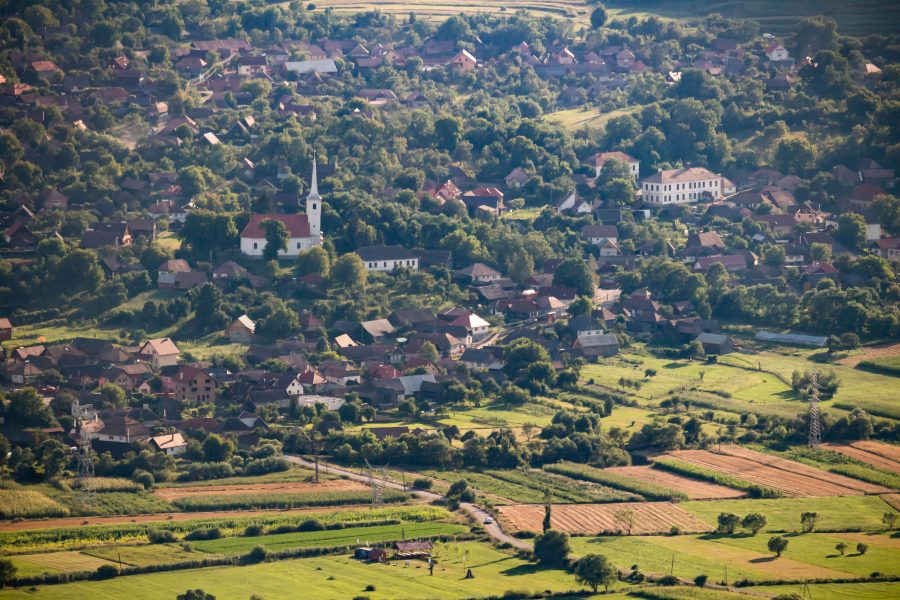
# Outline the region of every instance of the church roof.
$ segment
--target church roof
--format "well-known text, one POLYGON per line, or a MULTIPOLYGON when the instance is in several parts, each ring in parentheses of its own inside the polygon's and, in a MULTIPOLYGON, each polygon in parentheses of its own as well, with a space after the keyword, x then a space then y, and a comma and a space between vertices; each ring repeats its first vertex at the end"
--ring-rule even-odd
POLYGON ((265 229, 262 224, 268 220, 280 221, 287 229, 291 238, 301 238, 310 236, 310 230, 307 215, 301 213, 297 214, 280 214, 269 213, 265 214, 254 214, 240 235, 241 238, 247 238, 258 239, 265 238, 265 229))

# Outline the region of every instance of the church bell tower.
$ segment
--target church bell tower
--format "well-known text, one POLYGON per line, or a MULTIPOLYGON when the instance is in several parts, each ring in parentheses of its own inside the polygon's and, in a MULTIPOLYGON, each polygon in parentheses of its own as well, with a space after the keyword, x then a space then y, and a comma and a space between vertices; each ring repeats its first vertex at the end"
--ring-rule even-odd
POLYGON ((317 175, 317 168, 316 157, 314 156, 312 167, 311 184, 310 191, 306 200, 306 210, 310 233, 310 237, 317 238, 321 235, 321 197, 318 192, 317 175))

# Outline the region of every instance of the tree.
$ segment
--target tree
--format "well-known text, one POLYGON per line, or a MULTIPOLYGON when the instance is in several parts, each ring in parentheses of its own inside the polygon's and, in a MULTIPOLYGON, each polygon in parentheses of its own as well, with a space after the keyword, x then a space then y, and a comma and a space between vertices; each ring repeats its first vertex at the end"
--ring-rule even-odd
POLYGON ((865 218, 861 215, 852 212, 848 212, 838 216, 838 228, 835 237, 849 247, 857 249, 861 249, 865 246, 867 229, 865 218))
POLYGON ((3 588, 14 580, 17 572, 17 568, 10 559, 0 559, 0 588, 3 588))
POLYGON ((583 296, 578 296, 569 306, 568 310, 570 317, 575 317, 581 315, 590 315, 593 309, 593 305, 590 298, 583 296))
POLYGON ((103 398, 99 404, 101 404, 100 408, 125 408, 128 404, 128 399, 124 390, 119 386, 113 383, 105 383, 96 390, 103 398))
POLYGON ((362 290, 365 288, 367 277, 367 271, 362 261, 358 255, 354 253, 349 253, 343 255, 336 260, 331 270, 330 277, 330 281, 332 285, 337 286, 349 291, 362 290))
POLYGON ((67 295, 75 292, 84 290, 92 293, 96 292, 104 278, 104 274, 94 253, 84 249, 74 249, 61 259, 55 275, 57 286, 66 290, 67 295))
POLYGON ((741 519, 739 515, 732 513, 719 513, 717 520, 717 530, 719 533, 731 535, 735 532, 736 528, 741 521, 741 519))
POLYGON ((751 531, 754 536, 767 525, 767 518, 762 513, 750 513, 745 516, 741 522, 742 527, 751 531))
POLYGON ((323 277, 327 277, 330 270, 330 257, 326 251, 320 246, 315 246, 299 253, 295 263, 295 273, 299 276, 315 273, 323 277))
POLYGON ((542 531, 545 533, 551 529, 552 521, 552 505, 548 498, 544 505, 544 510, 545 514, 542 523, 542 531))
POLYGON ((211 594, 205 592, 201 589, 195 589, 193 590, 189 590, 182 594, 179 594, 176 598, 176 600, 216 600, 215 596, 211 594))
MULTIPOLYGON (((606 23, 608 15, 604 5, 600 4, 592 11, 590 18, 591 26, 595 29, 601 28, 606 23)), ((595 589, 596 592, 596 586, 595 589)))
POLYGON ((280 221, 272 219, 266 219, 262 224, 265 234, 266 244, 263 255, 266 260, 277 260, 279 252, 286 252, 290 235, 285 225, 280 221))
POLYGON ((900 198, 891 195, 883 194, 878 196, 874 199, 873 206, 874 211, 883 227, 888 231, 892 233, 900 233, 900 198))
POLYGON ((824 262, 829 262, 832 258, 832 251, 830 246, 822 243, 814 243, 810 245, 810 257, 813 261, 824 262))
POLYGON ((608 591, 609 586, 617 581, 617 570, 604 555, 596 554, 587 554, 578 561, 575 571, 576 581, 590 586, 592 591, 596 593, 599 585, 603 585, 604 589, 608 591))
POLYGON ((781 536, 774 536, 770 538, 767 544, 769 551, 776 553, 776 557, 780 557, 788 545, 788 540, 781 536))
POLYGON ((567 533, 551 529, 535 537, 534 548, 534 555, 540 565, 556 567, 562 567, 566 562, 570 552, 569 537, 567 533))
POLYGON ((458 118, 452 117, 444 117, 435 121, 434 130, 437 143, 440 148, 451 152, 455 150, 461 134, 462 126, 458 118))
POLYGON ((848 545, 844 542, 840 542, 835 546, 835 550, 837 550, 841 556, 844 556, 848 547, 848 545))
POLYGON ((49 407, 45 406, 38 392, 32 387, 26 387, 11 392, 7 397, 9 401, 6 418, 7 423, 21 428, 32 427, 47 427, 53 424, 54 420, 53 415, 49 407))
POLYGON ((593 297, 595 290, 595 286, 594 277, 588 264, 583 258, 577 257, 563 260, 558 266, 553 277, 553 285, 576 288, 578 294, 584 296, 593 297))
POLYGON ((631 535, 635 522, 636 515, 634 509, 620 509, 613 512, 613 519, 620 529, 628 535, 631 535))
POLYGON ((230 249, 236 244, 239 234, 232 215, 216 213, 208 210, 195 210, 188 213, 179 234, 182 240, 186 242, 195 255, 205 257, 212 251, 230 249))
POLYGON ((893 529, 896 520, 898 516, 898 514, 892 511, 888 511, 883 513, 882 521, 886 526, 889 530, 893 529))
POLYGON ((255 333, 267 338, 274 339, 285 337, 299 328, 300 324, 298 313, 287 306, 281 305, 276 308, 266 317, 258 321, 255 333))
POLYGON ((790 173, 802 175, 810 172, 815 165, 816 157, 815 147, 805 138, 791 138, 780 140, 776 148, 775 155, 775 160, 778 167, 790 173))
POLYGON ((801 518, 802 532, 807 533, 812 532, 815 528, 816 523, 818 516, 817 512, 804 512, 801 514, 801 518))
POLYGON ((193 307, 195 311, 194 321, 203 332, 219 330, 227 324, 228 318, 222 308, 223 301, 224 297, 222 291, 212 283, 208 282, 201 285, 194 293, 193 307))
POLYGON ((210 434, 204 441, 202 445, 204 458, 208 462, 223 462, 228 460, 232 455, 235 449, 234 443, 230 439, 224 438, 217 434, 210 434))
POLYGON ((865 555, 868 549, 868 545, 862 542, 859 542, 856 547, 857 553, 860 555, 865 555))
POLYGON ((440 357, 439 353, 435 345, 431 342, 425 341, 420 347, 418 351, 417 356, 421 358, 432 362, 436 362, 440 357))

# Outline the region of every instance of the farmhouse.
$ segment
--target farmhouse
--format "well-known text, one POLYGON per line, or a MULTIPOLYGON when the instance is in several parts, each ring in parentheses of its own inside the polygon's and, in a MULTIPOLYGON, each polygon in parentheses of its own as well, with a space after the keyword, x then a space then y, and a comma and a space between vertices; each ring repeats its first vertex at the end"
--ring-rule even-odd
POLYGON ((178 359, 180 352, 174 342, 169 338, 150 339, 140 348, 138 355, 141 359, 150 361, 153 366, 158 369, 165 366, 173 366, 177 364, 178 359))
POLYGON ((581 163, 594 168, 595 172, 595 177, 599 177, 603 167, 608 161, 619 161, 626 165, 629 169, 635 180, 637 180, 639 175, 639 168, 640 164, 639 160, 621 151, 615 151, 611 152, 602 152, 591 155, 581 163))
POLYGON ((228 327, 225 332, 226 337, 232 342, 241 343, 249 343, 254 335, 256 324, 245 314, 234 320, 228 327))
POLYGON ((416 253, 400 245, 382 245, 380 246, 364 246, 357 249, 356 253, 361 259, 367 270, 374 271, 390 272, 397 268, 407 268, 413 270, 418 270, 419 258, 416 253))
POLYGON ((171 433, 150 438, 149 443, 157 450, 171 456, 176 456, 185 452, 186 448, 186 441, 181 433, 171 433))
POLYGON ((104 419, 102 428, 101 428, 93 434, 89 434, 91 438, 103 442, 109 442, 127 444, 135 442, 147 440, 150 432, 142 423, 130 417, 124 416, 116 416, 104 419))
POLYGON ((664 170, 642 180, 641 185, 644 201, 653 204, 679 204, 696 202, 702 199, 716 200, 722 197, 722 177, 704 168, 694 167, 664 170))
POLYGON ((720 334, 705 332, 697 336, 696 340, 701 343, 706 354, 726 354, 734 351, 734 342, 727 336, 720 334))
POLYGON ((616 335, 611 333, 606 333, 601 330, 586 330, 578 332, 573 347, 581 350, 584 355, 590 357, 606 357, 618 354, 620 344, 616 335))

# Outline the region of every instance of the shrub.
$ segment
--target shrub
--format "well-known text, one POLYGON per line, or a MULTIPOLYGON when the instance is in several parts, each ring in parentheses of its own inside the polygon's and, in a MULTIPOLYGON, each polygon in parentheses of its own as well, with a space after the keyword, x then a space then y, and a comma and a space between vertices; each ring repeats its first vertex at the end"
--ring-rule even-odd
POLYGON ((158 530, 150 529, 147 533, 148 541, 152 544, 169 543, 177 541, 177 538, 173 532, 168 530, 158 530))
POLYGON ((868 545, 864 543, 860 542, 861 543, 858 543, 856 547, 857 551, 858 554, 862 555, 866 554, 866 553, 868 549, 868 545))
POLYGON ((425 490, 431 489, 433 484, 432 479, 421 477, 423 478, 416 478, 412 483, 412 487, 416 489, 425 490))
POLYGON ((300 532, 315 531, 320 531, 325 529, 325 527, 319 520, 315 519, 309 519, 304 521, 298 526, 296 530, 300 532))
POLYGON ((376 591, 376 587, 373 584, 369 584, 365 586, 364 591, 371 592, 376 591))
POLYGON ((693 579, 694 583, 697 587, 703 587, 707 584, 708 576, 704 574, 702 574, 697 576, 693 579))
POLYGON ((113 565, 101 565, 96 571, 97 578, 102 579, 107 579, 115 577, 120 573, 117 567, 113 565))
POLYGON ((138 469, 132 475, 132 480, 142 485, 145 490, 151 490, 154 484, 155 484, 155 480, 152 474, 144 470, 138 469))
POLYGON ((186 535, 184 539, 192 541, 205 540, 212 540, 222 538, 221 530, 216 527, 210 528, 197 529, 186 535))
POLYGON ((243 535, 247 537, 255 537, 263 535, 263 528, 258 525, 251 525, 246 527, 243 535))
POLYGON ((672 586, 676 585, 680 582, 677 577, 673 575, 666 575, 654 581, 659 585, 668 586, 672 586))
POLYGON ((260 545, 256 546, 249 552, 244 556, 244 561, 250 563, 258 563, 267 560, 269 556, 269 551, 263 546, 260 545))

